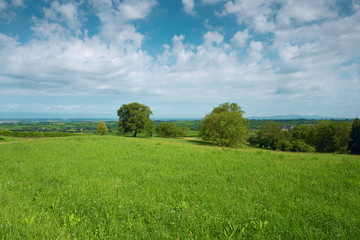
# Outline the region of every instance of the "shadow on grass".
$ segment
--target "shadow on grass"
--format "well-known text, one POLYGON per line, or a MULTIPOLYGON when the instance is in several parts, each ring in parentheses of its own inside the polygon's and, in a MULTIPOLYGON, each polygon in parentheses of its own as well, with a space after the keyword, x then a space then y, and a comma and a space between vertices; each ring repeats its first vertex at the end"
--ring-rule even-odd
POLYGON ((190 139, 192 140, 186 140, 187 142, 198 145, 207 146, 218 146, 215 144, 210 142, 206 142, 201 140, 190 139))

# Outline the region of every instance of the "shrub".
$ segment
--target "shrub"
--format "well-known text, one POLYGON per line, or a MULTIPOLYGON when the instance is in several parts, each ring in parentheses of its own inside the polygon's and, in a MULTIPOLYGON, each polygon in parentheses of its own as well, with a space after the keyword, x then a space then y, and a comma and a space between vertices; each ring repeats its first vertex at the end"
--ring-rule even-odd
POLYGON ((97 129, 99 135, 106 135, 108 133, 108 129, 105 123, 106 122, 101 121, 98 126, 97 129))
POLYGON ((186 136, 189 130, 189 128, 185 127, 178 127, 174 124, 169 122, 162 122, 156 126, 156 130, 155 130, 158 135, 162 137, 179 137, 186 136))
POLYGON ((289 141, 285 139, 281 139, 275 142, 275 149, 277 150, 284 151, 288 151, 292 150, 293 146, 293 144, 289 141))
POLYGON ((187 136, 187 135, 190 130, 190 128, 186 127, 177 127, 177 136, 179 137, 183 137, 187 136))
POLYGON ((299 139, 292 141, 292 145, 293 145, 291 150, 295 152, 315 152, 315 148, 312 146, 308 144, 304 141, 299 139))

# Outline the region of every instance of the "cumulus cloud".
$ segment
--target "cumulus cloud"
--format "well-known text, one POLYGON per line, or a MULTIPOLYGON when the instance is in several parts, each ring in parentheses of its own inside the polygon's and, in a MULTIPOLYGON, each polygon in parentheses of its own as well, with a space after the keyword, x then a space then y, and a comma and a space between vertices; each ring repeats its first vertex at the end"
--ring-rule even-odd
POLYGON ((121 15, 123 17, 126 19, 142 19, 146 17, 151 11, 153 7, 157 4, 157 0, 126 0, 119 4, 118 8, 121 15))
POLYGON ((248 29, 243 30, 245 31, 240 31, 236 32, 231 40, 231 42, 232 46, 236 48, 240 48, 244 47, 246 43, 250 37, 248 29))
POLYGON ((194 0, 182 0, 182 4, 183 2, 185 12, 192 15, 195 15, 196 12, 194 10, 195 5, 194 0))
POLYGON ((238 17, 237 18, 238 23, 252 23, 253 19, 259 16, 269 17, 273 15, 274 13, 272 6, 276 0, 269 1, 267 0, 260 0, 256 1, 250 0, 236 0, 234 1, 229 1, 224 5, 224 9, 223 10, 222 15, 234 14, 238 17))
MULTIPOLYGON (((359 85, 359 68, 360 12, 354 2, 352 12, 345 15, 338 14, 328 1, 319 0, 315 3, 306 0, 300 7, 297 1, 263 0, 258 1, 246 0, 224 1, 224 6, 219 16, 232 15, 236 17, 235 25, 230 32, 225 28, 209 31, 203 28, 200 39, 195 45, 192 36, 179 32, 163 42, 163 51, 159 54, 150 55, 145 49, 147 37, 133 21, 148 17, 157 2, 153 0, 122 1, 100 0, 89 0, 90 6, 100 21, 99 31, 87 36, 84 22, 85 17, 80 10, 81 6, 72 1, 53 1, 43 11, 45 19, 33 18, 32 35, 29 41, 20 43, 16 36, 0 33, 0 88, 7 89, 4 94, 17 96, 26 95, 84 96, 89 95, 118 96, 126 94, 137 96, 148 96, 167 101, 211 102, 235 101, 250 104, 255 101, 264 105, 284 102, 311 106, 312 102, 339 103, 346 95, 349 100, 358 99, 359 85), (239 25, 236 30, 236 21, 239 25)), ((194 1, 182 1, 188 14, 194 14, 194 1)), ((58 109, 67 110, 76 109, 78 105, 66 104, 54 104, 58 109)), ((214 0, 202 0, 201 4, 213 4, 222 2, 214 0)))
POLYGON ((8 1, 4 0, 0 0, 0 22, 1 20, 5 21, 8 24, 12 22, 16 17, 17 15, 15 10, 22 9, 25 7, 23 0, 14 0, 8 1))
POLYGON ((213 46, 218 46, 222 43, 224 38, 220 33, 216 32, 208 32, 204 35, 204 39, 205 45, 210 47, 213 46))
POLYGON ((61 22, 66 23, 69 28, 72 29, 78 29, 81 25, 79 19, 77 6, 74 4, 68 3, 62 4, 57 1, 51 3, 51 7, 49 8, 45 8, 44 10, 44 14, 47 19, 50 20, 57 22, 61 22))
POLYGON ((289 19, 285 22, 289 23, 292 21, 297 24, 307 23, 309 22, 316 21, 324 19, 331 19, 336 17, 337 13, 333 10, 335 6, 328 1, 324 0, 319 0, 315 1, 309 0, 305 0, 301 1, 286 1, 282 3, 282 7, 277 13, 277 19, 289 19))

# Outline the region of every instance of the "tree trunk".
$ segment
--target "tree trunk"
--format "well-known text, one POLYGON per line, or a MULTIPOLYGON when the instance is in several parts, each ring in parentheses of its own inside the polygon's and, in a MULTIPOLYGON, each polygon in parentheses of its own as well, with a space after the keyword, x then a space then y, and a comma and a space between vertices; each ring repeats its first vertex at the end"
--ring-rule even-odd
POLYGON ((137 130, 135 130, 133 138, 134 136, 135 138, 137 134, 137 130))

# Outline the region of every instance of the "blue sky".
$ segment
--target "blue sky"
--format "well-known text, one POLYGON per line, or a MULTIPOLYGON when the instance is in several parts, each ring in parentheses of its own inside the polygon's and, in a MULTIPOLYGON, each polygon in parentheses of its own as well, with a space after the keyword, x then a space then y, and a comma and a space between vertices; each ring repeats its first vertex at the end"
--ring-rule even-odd
POLYGON ((237 102, 249 116, 261 116, 295 114, 310 115, 322 115, 332 117, 360 117, 360 0, 304 0, 300 1, 282 0, 80 0, 0 0, 0 113, 31 112, 46 114, 58 113, 83 115, 87 117, 116 117, 116 110, 123 104, 135 101, 148 105, 154 112, 153 117, 202 117, 222 102, 237 102))

